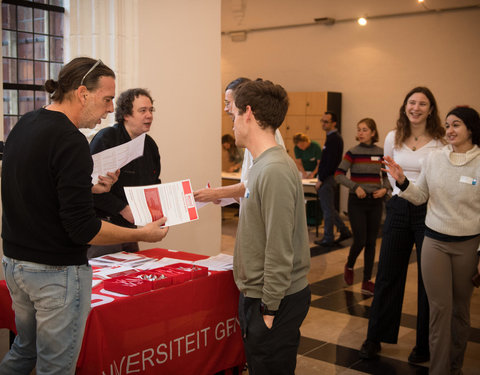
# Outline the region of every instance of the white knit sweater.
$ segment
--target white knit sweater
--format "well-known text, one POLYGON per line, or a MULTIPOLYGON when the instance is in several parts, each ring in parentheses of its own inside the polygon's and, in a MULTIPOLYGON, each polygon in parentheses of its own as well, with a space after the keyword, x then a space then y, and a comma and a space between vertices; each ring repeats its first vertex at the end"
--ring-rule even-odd
POLYGON ((417 206, 428 201, 425 223, 429 228, 440 233, 455 236, 464 236, 480 234, 480 148, 476 145, 466 153, 454 153, 451 146, 447 145, 443 148, 430 153, 415 184, 410 183, 407 189, 398 195, 408 200, 417 206))

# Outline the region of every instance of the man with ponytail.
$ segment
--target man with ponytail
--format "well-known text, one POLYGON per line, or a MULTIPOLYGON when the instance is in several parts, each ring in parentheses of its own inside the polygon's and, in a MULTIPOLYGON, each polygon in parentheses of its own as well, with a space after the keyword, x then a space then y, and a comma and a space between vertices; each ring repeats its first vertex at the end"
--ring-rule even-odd
POLYGON ((3 214, 2 231, 4 255, 2 263, 14 310, 17 335, 9 351, 0 364, 0 375, 29 374, 36 367, 36 374, 63 375, 74 374, 91 302, 91 282, 92 270, 87 261, 88 244, 103 245, 132 241, 158 242, 164 238, 168 229, 162 228, 165 218, 137 229, 120 227, 98 219, 94 211, 92 193, 107 192, 118 177, 117 173, 99 178, 99 183, 93 186, 91 180, 93 165, 87 140, 77 129, 92 128, 113 111, 113 100, 115 92, 115 73, 99 60, 83 57, 73 60, 60 71, 58 81, 46 80, 45 88, 51 95, 52 102, 45 107, 25 114, 13 128, 5 144, 2 173, 2 192, 3 214))

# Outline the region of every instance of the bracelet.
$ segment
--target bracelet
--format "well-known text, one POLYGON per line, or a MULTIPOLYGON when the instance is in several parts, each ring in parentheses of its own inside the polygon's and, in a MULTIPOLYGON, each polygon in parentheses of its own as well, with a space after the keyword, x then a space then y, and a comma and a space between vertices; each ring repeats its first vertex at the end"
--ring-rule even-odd
POLYGON ((270 310, 267 307, 262 301, 260 304, 260 312, 264 315, 275 316, 277 312, 277 309, 276 311, 270 310))

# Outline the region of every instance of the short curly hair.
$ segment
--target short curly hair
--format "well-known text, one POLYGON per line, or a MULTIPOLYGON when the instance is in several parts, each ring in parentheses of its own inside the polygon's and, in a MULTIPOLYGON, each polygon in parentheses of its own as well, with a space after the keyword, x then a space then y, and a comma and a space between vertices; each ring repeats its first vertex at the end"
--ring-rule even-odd
POLYGON ((288 96, 284 88, 277 84, 273 84, 271 81, 260 79, 253 81, 247 81, 239 85, 234 92, 234 102, 239 111, 239 115, 244 114, 247 106, 250 106, 253 114, 260 127, 264 129, 269 127, 275 130, 283 123, 289 104, 288 96))
POLYGON ((133 105, 134 100, 140 96, 145 96, 149 98, 152 103, 154 102, 148 90, 141 88, 135 88, 133 89, 129 89, 121 93, 117 100, 116 98, 115 120, 116 122, 122 124, 124 123, 124 116, 132 115, 133 105))

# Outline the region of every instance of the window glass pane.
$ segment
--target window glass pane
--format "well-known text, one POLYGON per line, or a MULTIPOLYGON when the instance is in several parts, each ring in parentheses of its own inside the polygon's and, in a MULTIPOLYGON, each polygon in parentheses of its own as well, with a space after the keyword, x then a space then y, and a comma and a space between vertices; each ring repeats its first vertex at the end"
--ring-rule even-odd
POLYGON ((34 109, 34 91, 26 90, 20 90, 19 93, 19 114, 20 116, 34 109))
POLYGON ((17 83, 17 61, 14 59, 3 58, 3 81, 7 83, 17 83))
POLYGON ((2 53, 3 57, 17 57, 17 45, 16 32, 14 31, 8 31, 2 30, 2 53))
MULTIPOLYGON (((49 77, 58 79, 58 75, 63 65, 63 51, 64 13, 42 9, 36 9, 32 7, 21 5, 22 1, 6 4, 0 0, 2 8, 2 60, 3 82, 17 89, 4 90, 4 139, 21 116, 27 112, 46 105, 50 102, 49 94, 41 90, 37 91, 37 87, 32 85, 43 85, 49 77)), ((23 0, 31 3, 46 4, 63 7, 65 0, 23 0)))
POLYGON ((48 34, 48 12, 44 10, 38 9, 34 9, 34 32, 37 33, 48 34))
POLYGON ((8 135, 9 134, 11 130, 17 122, 18 121, 18 117, 16 116, 4 116, 4 140, 6 140, 8 135))
POLYGON ((32 84, 34 83, 33 78, 33 61, 19 60, 18 61, 18 83, 23 84, 32 84))
POLYGON ((16 21, 15 10, 15 6, 10 4, 2 4, 2 28, 11 29, 16 29, 16 21))
POLYGON ((33 21, 32 17, 33 13, 33 8, 30 8, 19 6, 17 8, 17 13, 18 19, 17 23, 18 27, 18 30, 24 31, 28 31, 32 32, 33 30, 33 21))
POLYGON ((54 11, 50 12, 50 34, 62 36, 63 34, 63 22, 64 16, 63 18, 63 13, 53 12, 54 11))
POLYGON ((3 107, 4 115, 18 115, 18 94, 17 90, 5 90, 4 88, 3 93, 3 107))
POLYGON ((37 60, 34 64, 35 68, 35 84, 42 85, 43 85, 48 78, 48 63, 46 62, 37 62, 37 60))
POLYGON ((64 0, 50 0, 50 5, 62 6, 63 8, 64 4, 64 0))
POLYGON ((33 59, 33 34, 29 33, 20 33, 19 31, 18 36, 18 57, 21 58, 33 59))
POLYGON ((35 34, 35 51, 34 58, 37 60, 48 60, 48 54, 47 56, 48 48, 48 37, 44 35, 39 35, 35 34))
POLYGON ((41 108, 46 105, 49 104, 49 96, 47 92, 43 91, 35 91, 35 109, 37 109, 41 108))
POLYGON ((62 62, 63 60, 63 38, 61 37, 50 37, 50 59, 51 61, 62 62))
POLYGON ((50 66, 50 78, 56 80, 58 80, 58 76, 60 71, 62 67, 62 64, 60 63, 51 63, 50 66))

